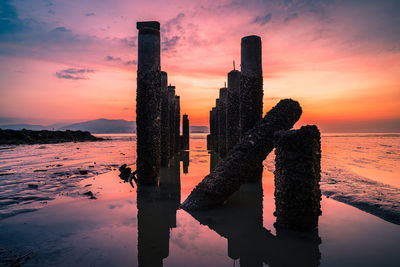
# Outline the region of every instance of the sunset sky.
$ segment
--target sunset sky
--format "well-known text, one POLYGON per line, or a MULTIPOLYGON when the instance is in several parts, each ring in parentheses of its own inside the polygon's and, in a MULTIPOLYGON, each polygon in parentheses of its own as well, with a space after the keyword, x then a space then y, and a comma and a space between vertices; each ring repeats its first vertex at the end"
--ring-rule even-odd
POLYGON ((315 123, 325 132, 343 131, 400 132, 400 0, 261 0, 221 1, 154 0, 150 1, 112 0, 0 0, 0 125, 17 123, 46 124, 61 122, 76 122, 100 118, 135 120, 137 40, 136 21, 157 20, 161 22, 162 70, 167 71, 169 83, 175 85, 177 94, 181 96, 181 113, 188 113, 191 125, 208 125, 208 114, 226 80, 226 75, 232 68, 233 59, 240 67, 240 41, 243 36, 254 34, 262 37, 264 89, 264 112, 268 110, 282 98, 298 99, 303 108, 303 115, 299 124, 315 123))

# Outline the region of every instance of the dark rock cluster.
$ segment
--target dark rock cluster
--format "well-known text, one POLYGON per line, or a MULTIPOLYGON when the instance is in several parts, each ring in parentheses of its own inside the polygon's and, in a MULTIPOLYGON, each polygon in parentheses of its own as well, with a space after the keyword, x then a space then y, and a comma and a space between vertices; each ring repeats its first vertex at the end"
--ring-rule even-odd
POLYGON ((318 227, 318 217, 321 213, 320 205, 321 193, 319 184, 321 165, 320 167, 321 153, 320 133, 317 127, 313 126, 302 126, 299 130, 281 131, 277 132, 274 137, 275 151, 276 158, 275 159, 276 165, 274 173, 275 175, 275 198, 276 210, 275 214, 277 218, 275 226, 279 227, 297 230, 306 230, 318 227))
POLYGON ((38 131, 22 129, 24 130, 4 130, 0 129, 0 144, 3 145, 36 144, 50 144, 68 142, 77 142, 96 141, 100 141, 105 139, 96 137, 86 131, 72 131, 68 130, 64 131, 52 131, 44 130, 38 131))

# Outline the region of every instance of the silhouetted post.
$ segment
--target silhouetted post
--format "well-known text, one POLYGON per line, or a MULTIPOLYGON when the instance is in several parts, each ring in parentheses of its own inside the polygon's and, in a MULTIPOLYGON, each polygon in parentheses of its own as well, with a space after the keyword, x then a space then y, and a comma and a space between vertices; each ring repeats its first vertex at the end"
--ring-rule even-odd
POLYGON ((240 132, 242 137, 249 130, 262 118, 263 106, 263 89, 262 66, 262 56, 261 37, 252 35, 250 36, 243 37, 241 41, 241 74, 240 97, 240 132))
POLYGON ((228 82, 227 105, 227 116, 226 139, 227 153, 239 142, 240 136, 239 120, 240 112, 239 108, 240 102, 239 103, 240 93, 240 72, 236 70, 232 70, 232 71, 228 73, 228 82))
POLYGON ((169 156, 171 159, 174 155, 175 153, 175 86, 168 86, 168 93, 169 113, 169 144, 170 142, 169 156))
POLYGON ((167 73, 165 72, 161 72, 161 95, 162 99, 161 110, 161 166, 168 166, 170 155, 169 156, 170 151, 169 126, 170 122, 169 117, 169 105, 168 90, 168 86, 167 73))
POLYGON ((321 156, 320 133, 316 126, 303 126, 299 130, 283 131, 275 133, 275 141, 276 167, 274 172, 275 176, 275 195, 276 211, 275 213, 277 217, 276 226, 296 230, 314 230, 318 225, 318 217, 321 213, 320 207, 321 193, 319 184, 320 180, 320 166, 321 156))
POLYGON ((207 148, 208 150, 212 150, 213 148, 213 136, 214 132, 213 117, 213 109, 209 111, 209 125, 210 133, 211 134, 207 135, 207 148))
POLYGON ((273 149, 274 145, 273 141, 274 133, 278 131, 291 129, 301 116, 302 110, 298 102, 290 99, 283 99, 265 115, 265 116, 254 128, 247 132, 246 136, 242 137, 240 143, 231 150, 226 158, 222 159, 209 175, 208 175, 194 188, 186 200, 182 203, 181 208, 185 210, 191 210, 206 209, 223 203, 247 181, 249 173, 262 162, 273 149))
POLYGON ((189 150, 189 122, 188 115, 186 114, 183 115, 182 125, 183 143, 183 149, 185 150, 189 150))
POLYGON ((219 100, 220 107, 218 116, 219 132, 219 137, 218 148, 219 154, 223 159, 226 155, 226 121, 227 115, 226 111, 227 95, 227 88, 220 88, 219 95, 220 102, 219 100))
POLYGON ((219 129, 219 121, 220 105, 219 101, 220 102, 219 98, 216 99, 215 120, 215 134, 214 145, 214 149, 217 154, 219 153, 219 134, 220 136, 219 129))
POLYGON ((180 98, 179 96, 175 96, 175 153, 177 153, 179 152, 181 147, 180 136, 180 98))
MULTIPOLYGON (((263 88, 262 65, 262 53, 261 38, 258 36, 249 36, 243 37, 241 41, 241 74, 240 97, 240 133, 242 138, 247 131, 254 127, 258 121, 262 118, 263 106, 263 88)), ((254 182, 260 177, 259 173, 262 173, 263 166, 261 161, 258 166, 259 167, 254 168, 253 173, 249 174, 248 182, 254 182)))
POLYGON ((160 23, 152 20, 147 22, 137 22, 137 29, 139 30, 138 41, 138 60, 137 83, 136 113, 137 133, 137 176, 139 184, 146 184, 150 185, 158 183, 161 160, 161 82, 160 59, 160 23))

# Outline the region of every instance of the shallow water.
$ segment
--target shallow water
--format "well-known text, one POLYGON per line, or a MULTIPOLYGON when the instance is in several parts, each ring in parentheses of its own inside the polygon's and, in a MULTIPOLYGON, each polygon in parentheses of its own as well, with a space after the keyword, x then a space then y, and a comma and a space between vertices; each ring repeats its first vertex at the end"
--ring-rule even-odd
MULTIPOLYGON (((134 169, 135 156, 134 139, 119 136, 117 140, 92 143, 76 143, 49 145, 44 149, 33 146, 1 150, 0 173, 13 172, 17 174, 0 176, 2 197, 9 200, 15 191, 22 197, 30 194, 34 196, 47 196, 54 199, 46 203, 39 201, 4 204, 2 211, 9 216, 0 221, 0 264, 16 260, 26 266, 137 266, 139 262, 144 266, 252 266, 319 266, 397 266, 400 261, 398 242, 400 238, 400 226, 385 221, 348 205, 323 197, 322 204, 323 214, 320 218, 318 232, 305 235, 299 233, 276 231, 274 225, 273 175, 270 171, 273 154, 265 162, 262 183, 244 185, 223 207, 209 211, 191 215, 177 208, 194 187, 210 170, 217 160, 207 152, 204 135, 192 134, 190 153, 183 153, 178 159, 171 162, 172 168, 162 169, 159 189, 137 191, 121 181, 113 168, 125 162, 134 169), (58 180, 53 174, 59 171, 69 171, 93 168, 87 175, 77 175, 58 180), (44 207, 33 212, 10 216, 10 212, 22 209, 36 202, 40 204, 35 208, 44 207), (90 189, 98 199, 91 199, 81 194, 90 189), (51 183, 58 189, 52 192, 41 185, 51 183), (45 166, 61 162, 63 157, 68 157, 63 166, 45 166), (38 188, 27 188, 27 183, 38 183, 38 188), (34 173, 38 169, 48 169, 45 172, 34 173), (96 177, 96 172, 107 172, 96 177)), ((323 139, 323 169, 331 164, 353 173, 347 163, 358 154, 347 153, 340 141, 323 139), (336 163, 337 159, 345 156, 349 158, 336 163), (328 154, 330 147, 335 153, 328 154)), ((343 179, 345 184, 352 181, 343 179)))

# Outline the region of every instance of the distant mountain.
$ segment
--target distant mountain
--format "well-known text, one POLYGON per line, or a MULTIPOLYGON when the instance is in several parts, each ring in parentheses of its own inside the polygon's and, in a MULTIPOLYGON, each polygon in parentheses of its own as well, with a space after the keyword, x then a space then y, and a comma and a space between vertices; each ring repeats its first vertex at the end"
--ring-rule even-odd
POLYGON ((77 130, 88 131, 92 133, 136 133, 136 122, 132 121, 120 120, 99 119, 78 123, 72 124, 61 127, 59 130, 77 130))
POLYGON ((2 129, 19 130, 25 129, 30 130, 44 130, 48 129, 44 126, 40 125, 22 124, 15 124, 11 125, 0 125, 1 130, 2 129))
POLYGON ((194 126, 190 126, 190 132, 193 133, 209 133, 209 128, 206 126, 198 126, 192 125, 194 126))
POLYGON ((92 133, 136 133, 136 124, 134 121, 118 120, 99 119, 77 123, 72 124, 58 123, 46 126, 38 125, 24 124, 4 125, 0 125, 0 129, 4 129, 19 130, 23 129, 32 130, 63 130, 61 131, 70 130, 77 130, 88 131, 92 133))

